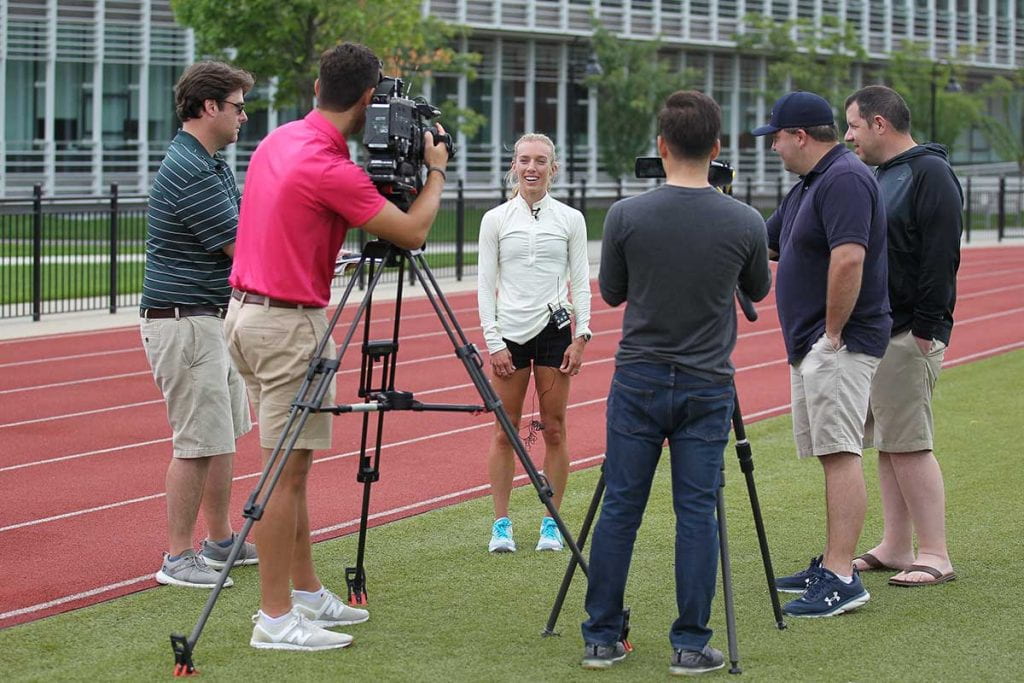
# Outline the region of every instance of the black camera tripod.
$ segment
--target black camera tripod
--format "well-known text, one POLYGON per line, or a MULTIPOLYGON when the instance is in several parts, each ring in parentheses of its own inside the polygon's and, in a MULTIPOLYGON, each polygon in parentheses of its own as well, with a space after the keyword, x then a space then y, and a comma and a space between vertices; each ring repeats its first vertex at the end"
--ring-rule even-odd
POLYGON ((309 415, 316 412, 363 413, 363 421, 357 481, 363 484, 363 493, 356 565, 345 569, 349 604, 365 604, 367 595, 364 561, 371 486, 378 478, 385 412, 400 410, 456 412, 493 412, 541 500, 560 531, 575 561, 586 575, 586 563, 572 535, 552 502, 553 492, 545 476, 535 468, 515 426, 483 371, 483 362, 475 346, 469 342, 431 271, 422 250, 406 250, 380 240, 367 243, 324 335, 319 342, 303 383, 292 405, 288 420, 243 510, 245 520, 197 623, 189 636, 172 633, 171 640, 175 658, 174 675, 185 676, 197 673, 191 656, 233 565, 252 526, 261 517, 309 415), (405 266, 421 285, 447 335, 481 397, 484 405, 428 404, 416 400, 411 392, 396 390, 395 383, 405 266), (324 406, 324 400, 361 321, 364 325, 359 396, 364 402, 324 406), (398 267, 398 273, 393 332, 391 339, 379 341, 369 340, 372 298, 385 267, 398 267), (324 358, 326 346, 356 283, 361 281, 368 270, 369 284, 334 358, 324 358), (378 412, 372 458, 368 451, 370 415, 378 412), (374 385, 375 364, 381 365, 379 385, 374 385))
MULTIPOLYGON (((745 478, 767 582, 772 609, 777 628, 781 630, 785 628, 762 516, 753 475, 752 449, 746 435, 740 407, 738 393, 734 393, 735 398, 732 422, 735 439, 735 448, 741 470, 745 478)), ((724 494, 725 472, 723 459, 721 482, 717 493, 716 514, 718 524, 723 592, 730 663, 730 673, 740 673, 733 594, 724 494)), ((575 553, 570 560, 542 636, 559 635, 554 629, 576 570, 578 561, 575 553)), ((581 528, 578 542, 581 549, 584 545, 606 489, 603 463, 600 476, 581 528)), ((757 320, 757 313, 748 297, 737 288, 737 297, 746 318, 752 322, 757 320)), ((624 623, 620 638, 627 650, 631 649, 628 639, 630 611, 628 607, 624 611, 624 623)))

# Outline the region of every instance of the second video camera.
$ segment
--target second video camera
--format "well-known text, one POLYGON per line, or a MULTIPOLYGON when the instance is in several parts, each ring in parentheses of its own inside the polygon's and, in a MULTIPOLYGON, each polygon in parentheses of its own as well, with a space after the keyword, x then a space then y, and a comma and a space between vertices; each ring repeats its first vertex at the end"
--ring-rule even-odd
MULTIPOLYGON (((666 175, 661 157, 636 157, 635 162, 635 178, 665 178, 666 175)), ((724 188, 732 186, 734 178, 734 170, 730 164, 717 160, 712 160, 710 165, 708 179, 712 186, 718 188, 724 188)))
POLYGON ((450 159, 456 155, 452 137, 446 133, 441 135, 431 122, 440 116, 440 111, 421 97, 410 99, 404 96, 404 82, 398 77, 382 77, 367 110, 363 141, 369 156, 364 168, 382 195, 403 209, 407 209, 422 187, 421 170, 424 164, 424 132, 432 131, 435 144, 447 144, 450 159))

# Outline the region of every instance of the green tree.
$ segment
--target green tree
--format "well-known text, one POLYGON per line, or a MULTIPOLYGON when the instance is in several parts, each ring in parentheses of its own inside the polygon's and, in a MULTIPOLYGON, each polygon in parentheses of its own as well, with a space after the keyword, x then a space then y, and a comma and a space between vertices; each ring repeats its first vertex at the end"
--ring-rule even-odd
POLYGON ((951 92, 946 89, 952 78, 963 83, 966 70, 963 64, 956 58, 946 61, 936 62, 929 57, 927 45, 906 40, 898 51, 892 54, 882 73, 885 83, 901 94, 906 101, 912 113, 912 133, 918 141, 932 141, 942 143, 951 149, 959 136, 979 121, 985 100, 981 95, 963 90, 951 92), (932 118, 934 92, 934 126, 932 118))
POLYGON ((604 167, 614 179, 633 174, 635 157, 647 153, 653 140, 656 114, 667 95, 677 90, 693 86, 694 76, 692 70, 675 70, 658 56, 660 42, 623 40, 604 28, 595 25, 595 31, 592 37, 593 50, 601 66, 602 74, 588 76, 583 82, 597 90, 598 114, 598 144, 604 167))
MULTIPOLYGON (((195 31, 198 54, 230 61, 250 71, 260 80, 276 78, 278 84, 272 105, 283 107, 295 105, 304 112, 313 106, 313 87, 321 52, 341 42, 350 41, 365 44, 383 59, 385 73, 399 75, 408 85, 407 92, 414 94, 434 72, 474 74, 471 66, 479 60, 479 54, 459 54, 451 45, 462 29, 429 16, 425 17, 405 0, 171 0, 177 20, 195 31)), ((479 126, 479 119, 446 105, 447 110, 462 120, 445 119, 446 127, 455 128, 461 123, 479 126)))
POLYGON ((998 76, 981 88, 981 93, 993 106, 995 116, 981 115, 979 122, 979 126, 995 151, 1001 158, 1014 161, 1018 166, 1018 172, 1024 176, 1024 95, 1024 68, 1009 77, 998 76))
POLYGON ((772 102, 787 91, 802 90, 817 93, 830 102, 836 110, 837 120, 841 125, 845 119, 842 105, 847 97, 855 88, 853 65, 867 61, 867 56, 852 25, 841 25, 835 16, 823 16, 819 25, 808 19, 795 19, 780 23, 763 14, 749 14, 744 19, 744 31, 734 36, 741 53, 767 57, 766 86, 762 94, 768 102, 772 102))

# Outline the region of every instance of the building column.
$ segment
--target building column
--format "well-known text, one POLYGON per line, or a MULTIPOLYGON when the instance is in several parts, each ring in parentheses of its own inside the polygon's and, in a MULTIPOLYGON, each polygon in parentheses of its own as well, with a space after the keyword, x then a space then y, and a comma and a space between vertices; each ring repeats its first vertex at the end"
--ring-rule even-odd
POLYGON ((491 151, 490 174, 499 187, 502 183, 501 154, 501 129, 502 125, 501 110, 501 88, 503 76, 503 39, 499 37, 493 41, 494 57, 494 75, 491 88, 491 151))
POLYGON ((730 96, 730 116, 727 124, 730 137, 730 147, 729 151, 735 170, 739 172, 740 160, 740 146, 739 142, 740 132, 741 81, 741 56, 738 52, 733 54, 732 85, 730 96))
POLYGON ((55 75, 57 30, 57 0, 47 0, 47 51, 44 81, 41 85, 44 90, 44 135, 43 140, 44 170, 44 193, 50 195, 55 192, 55 91, 56 79, 55 75))
POLYGON ((8 40, 7 36, 8 16, 9 9, 7 0, 0 0, 0 198, 6 196, 6 97, 2 94, 6 93, 6 82, 7 50, 8 40))
MULTIPOLYGON (((468 173, 467 152, 467 137, 460 127, 456 140, 457 149, 463 152, 456 157, 458 177, 465 179, 468 173)), ((465 110, 468 106, 468 78, 465 73, 460 73, 458 77, 457 88, 457 104, 460 109, 465 110)), ((459 52, 464 55, 468 50, 468 39, 463 35, 460 39, 459 52)))
POLYGON ((91 134, 91 193, 98 196, 104 194, 103 181, 103 161, 104 157, 103 136, 104 51, 105 37, 105 0, 95 0, 94 15, 94 39, 92 89, 92 101, 91 114, 93 124, 91 134))
POLYGON ((524 105, 524 132, 535 132, 536 83, 536 41, 529 38, 526 42, 527 56, 524 95, 525 100, 524 105))
MULTIPOLYGON (((759 187, 766 181, 766 136, 757 137, 755 163, 755 180, 759 187)), ((762 92, 766 89, 767 73, 767 57, 759 57, 757 61, 758 65, 758 90, 762 92)), ((764 94, 759 94, 757 98, 755 121, 760 125, 767 119, 767 109, 764 94)))
POLYGON ((568 141, 567 134, 568 126, 567 122, 568 110, 567 104, 568 98, 568 71, 570 47, 569 43, 561 43, 560 48, 557 89, 556 118, 556 145, 566 159, 568 154, 568 141))
POLYGON ((597 126, 598 117, 597 112, 597 88, 590 86, 588 90, 587 131, 587 141, 586 154, 587 166, 586 177, 589 184, 593 185, 597 181, 598 163, 597 126))
POLYGON ((151 49, 152 0, 142 0, 141 7, 141 62, 139 66, 138 97, 138 123, 137 127, 138 157, 138 191, 141 195, 149 192, 149 146, 148 131, 151 49))

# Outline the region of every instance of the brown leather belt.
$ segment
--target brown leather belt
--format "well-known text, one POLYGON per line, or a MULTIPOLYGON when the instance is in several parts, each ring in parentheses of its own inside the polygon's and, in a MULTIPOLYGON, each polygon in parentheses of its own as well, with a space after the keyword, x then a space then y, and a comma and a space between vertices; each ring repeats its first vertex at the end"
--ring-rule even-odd
POLYGON ((262 295, 242 291, 234 288, 230 296, 244 304, 268 305, 272 307, 295 309, 312 308, 317 308, 312 306, 307 306, 293 302, 276 299, 262 295))
POLYGON ((220 318, 224 318, 227 309, 214 306, 206 305, 196 305, 194 306, 179 306, 168 308, 140 308, 140 317, 147 319, 167 319, 171 318, 178 319, 185 317, 198 316, 212 316, 220 318))

